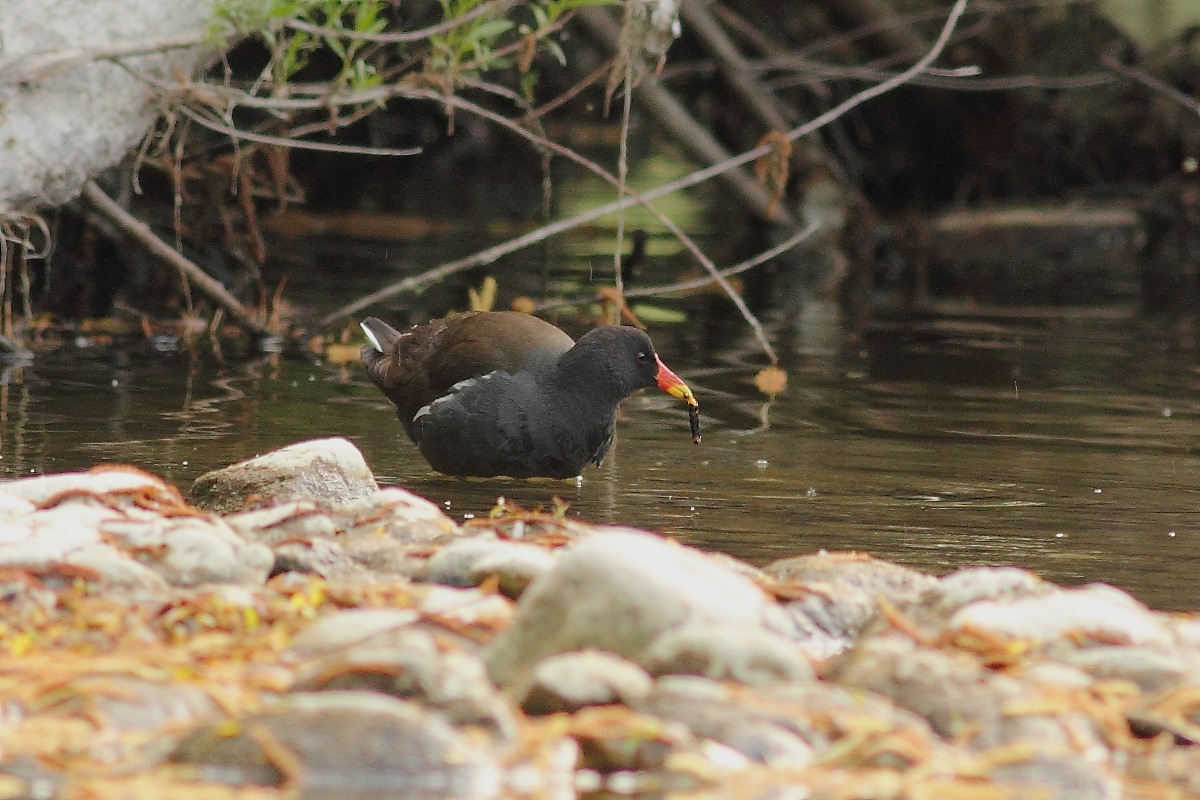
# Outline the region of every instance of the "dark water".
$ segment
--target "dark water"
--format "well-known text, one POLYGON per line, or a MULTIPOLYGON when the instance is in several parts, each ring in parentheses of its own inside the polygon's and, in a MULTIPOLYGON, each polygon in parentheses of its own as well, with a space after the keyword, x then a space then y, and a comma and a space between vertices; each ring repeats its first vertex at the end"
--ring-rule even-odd
POLYGON ((662 356, 694 386, 704 411, 705 443, 691 444, 684 408, 664 394, 638 396, 627 401, 614 448, 603 468, 587 470, 582 481, 449 480, 429 472, 406 440, 389 408, 353 367, 317 365, 277 358, 222 366, 210 357, 73 348, 44 354, 0 389, 0 469, 7 476, 82 468, 108 461, 134 463, 186 487, 201 472, 301 439, 338 434, 357 442, 382 483, 403 485, 446 505, 453 516, 485 513, 499 494, 525 506, 550 506, 558 496, 582 519, 647 527, 759 563, 820 548, 861 550, 938 573, 972 564, 1015 564, 1062 582, 1107 581, 1125 588, 1158 608, 1199 609, 1200 399, 1197 353, 1171 346, 1169 337, 1119 311, 995 316, 942 315, 879 327, 862 343, 842 347, 818 319, 799 333, 779 334, 790 379, 789 390, 768 407, 750 381, 762 359, 736 325, 724 325, 720 342, 707 339, 715 319, 697 310, 689 323, 654 330, 662 356))

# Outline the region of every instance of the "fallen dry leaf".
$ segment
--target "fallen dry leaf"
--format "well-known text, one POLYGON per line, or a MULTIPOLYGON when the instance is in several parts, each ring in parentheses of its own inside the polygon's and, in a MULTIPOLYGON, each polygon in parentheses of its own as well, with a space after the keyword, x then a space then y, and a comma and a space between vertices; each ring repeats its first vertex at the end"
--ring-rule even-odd
POLYGON ((754 379, 755 386, 764 394, 771 398, 784 391, 787 385, 787 373, 783 370, 774 366, 764 368, 757 373, 754 379))

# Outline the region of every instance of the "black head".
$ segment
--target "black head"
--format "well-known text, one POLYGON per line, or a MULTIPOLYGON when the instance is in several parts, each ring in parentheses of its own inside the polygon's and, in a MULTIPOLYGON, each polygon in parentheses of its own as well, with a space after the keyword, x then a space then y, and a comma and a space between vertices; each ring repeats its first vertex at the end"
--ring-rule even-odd
POLYGON ((661 362, 648 335, 639 329, 626 326, 609 326, 595 329, 582 336, 572 349, 561 358, 558 364, 556 380, 560 385, 595 395, 599 401, 615 402, 639 389, 657 386, 673 395, 682 396, 687 389, 681 380, 661 362))

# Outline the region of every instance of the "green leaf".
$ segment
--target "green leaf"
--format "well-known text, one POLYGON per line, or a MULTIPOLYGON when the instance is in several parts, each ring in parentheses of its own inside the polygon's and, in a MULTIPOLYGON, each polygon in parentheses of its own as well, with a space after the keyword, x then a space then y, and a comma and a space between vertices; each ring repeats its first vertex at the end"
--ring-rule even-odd
POLYGON ((477 40, 482 39, 493 39, 513 28, 515 24, 511 21, 506 19, 496 19, 492 20, 486 20, 471 30, 472 38, 477 40))

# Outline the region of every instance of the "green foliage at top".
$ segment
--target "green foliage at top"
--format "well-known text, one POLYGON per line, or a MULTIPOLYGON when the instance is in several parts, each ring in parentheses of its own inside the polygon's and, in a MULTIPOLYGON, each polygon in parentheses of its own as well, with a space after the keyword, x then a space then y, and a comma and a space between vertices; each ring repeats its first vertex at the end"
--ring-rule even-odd
MULTIPOLYGON (((312 63, 313 56, 321 50, 333 56, 340 67, 329 81, 333 90, 362 90, 378 85, 385 77, 418 69, 448 89, 488 71, 514 66, 521 39, 530 40, 561 63, 566 63, 562 48, 549 37, 566 13, 585 6, 616 4, 621 0, 537 0, 478 12, 489 0, 439 0, 443 22, 462 21, 417 40, 396 41, 375 35, 399 32, 389 29, 390 0, 220 0, 213 37, 258 36, 272 53, 268 77, 276 86, 285 84, 312 63)), ((523 93, 529 94, 537 73, 524 68, 521 78, 523 93)))

